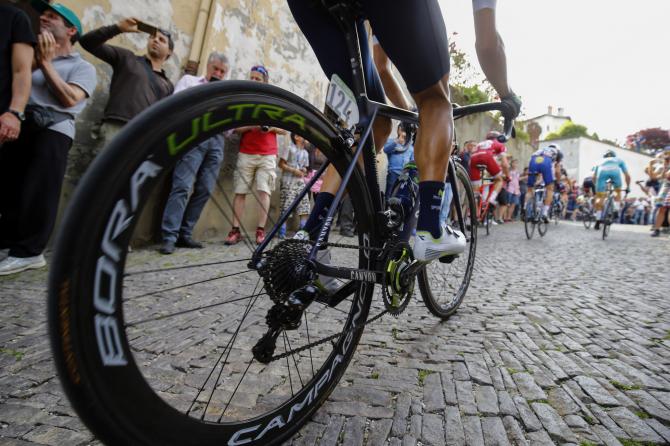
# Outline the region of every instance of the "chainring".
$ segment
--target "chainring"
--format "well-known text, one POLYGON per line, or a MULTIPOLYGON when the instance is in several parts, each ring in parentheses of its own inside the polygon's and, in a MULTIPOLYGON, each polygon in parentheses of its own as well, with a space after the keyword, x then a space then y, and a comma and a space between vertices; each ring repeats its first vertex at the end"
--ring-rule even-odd
POLYGON ((415 280, 415 275, 405 281, 401 280, 403 271, 413 263, 414 257, 410 245, 406 242, 399 242, 390 246, 386 251, 386 258, 384 262, 384 279, 382 285, 382 298, 387 312, 393 316, 397 316, 405 310, 413 295, 415 280))

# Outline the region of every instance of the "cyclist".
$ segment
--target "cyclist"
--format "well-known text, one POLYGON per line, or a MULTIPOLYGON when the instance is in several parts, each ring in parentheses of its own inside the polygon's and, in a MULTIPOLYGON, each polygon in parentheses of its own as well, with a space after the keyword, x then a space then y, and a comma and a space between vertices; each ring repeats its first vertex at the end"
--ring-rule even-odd
MULTIPOLYGON (((437 0, 395 0, 391 8, 387 0, 359 0, 359 4, 362 14, 356 19, 368 97, 376 102, 385 102, 384 92, 378 75, 373 65, 363 21, 369 21, 381 46, 402 75, 419 110, 420 129, 416 140, 415 155, 421 179, 419 186, 420 207, 414 251, 415 257, 421 261, 429 261, 446 255, 462 253, 467 243, 463 234, 447 226, 441 227, 439 218, 445 186, 444 182, 453 139, 453 119, 448 84, 450 63, 446 30, 439 5, 437 0), (411 51, 406 50, 408 40, 414 43, 411 51)), ((320 1, 287 0, 293 16, 312 47, 327 76, 335 74, 352 86, 352 72, 345 39, 337 23, 320 1)), ((473 0, 477 55, 483 71, 506 105, 506 116, 517 117, 521 103, 508 84, 504 46, 495 26, 495 0, 473 0)), ((315 239, 341 181, 332 167, 325 175, 323 186, 304 228, 315 239)), ((373 141, 379 151, 391 132, 390 119, 377 119, 373 131, 373 141)))
POLYGON ((666 146, 665 149, 661 153, 663 162, 659 176, 663 181, 657 200, 656 206, 658 209, 653 227, 652 237, 656 237, 660 236, 662 226, 670 214, 670 146, 666 146))
POLYGON ((630 185, 631 179, 626 164, 622 159, 618 158, 613 150, 609 149, 603 156, 603 160, 594 167, 594 173, 593 177, 595 185, 596 197, 595 203, 596 215, 596 224, 594 228, 598 230, 603 217, 602 212, 604 204, 608 179, 612 180, 616 192, 615 203, 615 212, 619 209, 618 205, 621 200, 621 189, 622 185, 621 176, 622 171, 626 180, 626 192, 630 192, 630 185))
MULTIPOLYGON (((545 198, 541 216, 548 223, 548 214, 553 198, 555 178, 561 179, 561 163, 563 154, 558 145, 552 143, 546 147, 538 150, 532 154, 528 169, 528 186, 526 198, 527 207, 531 206, 534 192, 533 188, 537 174, 541 174, 545 185, 545 198)), ((527 208, 526 216, 531 215, 527 208)))
POLYGON ((489 205, 495 208, 498 196, 503 187, 504 177, 509 177, 509 165, 506 155, 507 150, 506 146, 497 139, 502 133, 495 131, 489 131, 486 136, 486 140, 478 143, 471 157, 469 170, 472 183, 475 190, 481 185, 481 172, 476 165, 485 165, 488 173, 492 178, 493 182, 492 185, 493 189, 489 196, 489 205))
POLYGON ((593 196, 595 193, 595 187, 593 177, 593 170, 592 170, 590 175, 586 176, 583 182, 582 186, 583 194, 585 198, 589 198, 593 196))

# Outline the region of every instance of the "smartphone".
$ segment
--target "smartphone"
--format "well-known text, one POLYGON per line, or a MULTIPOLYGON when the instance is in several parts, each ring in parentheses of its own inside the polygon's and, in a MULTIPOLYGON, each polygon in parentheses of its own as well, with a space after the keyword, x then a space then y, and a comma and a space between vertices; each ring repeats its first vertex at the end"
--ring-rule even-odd
POLYGON ((156 35, 157 29, 154 25, 150 25, 141 21, 137 21, 138 30, 142 32, 146 33, 152 36, 156 35))

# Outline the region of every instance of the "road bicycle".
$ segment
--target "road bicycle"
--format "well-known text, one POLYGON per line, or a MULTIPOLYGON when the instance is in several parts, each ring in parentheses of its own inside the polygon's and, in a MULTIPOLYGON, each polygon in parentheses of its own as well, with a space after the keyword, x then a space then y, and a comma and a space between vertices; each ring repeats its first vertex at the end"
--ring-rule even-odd
POLYGON ((554 193, 554 197, 553 197, 549 212, 549 220, 553 221, 556 226, 563 214, 564 205, 560 198, 560 194, 554 193))
POLYGON ((546 189, 544 185, 534 185, 533 198, 530 203, 527 204, 526 214, 524 220, 524 229, 528 240, 532 239, 536 228, 542 238, 546 233, 548 228, 548 224, 542 216, 542 208, 544 204, 546 189))
POLYGON ((477 205, 477 219, 480 225, 486 229, 486 235, 490 235, 490 228, 494 217, 493 213, 494 207, 490 204, 489 199, 493 190, 492 186, 493 182, 490 178, 484 178, 484 173, 486 169, 486 165, 480 164, 475 165, 479 169, 481 180, 475 198, 477 205), (482 198, 486 195, 485 199, 482 198))
POLYGON ((590 229, 592 225, 595 220, 595 211, 593 205, 593 197, 585 197, 583 202, 578 208, 582 222, 586 230, 590 229))
MULTIPOLYGON (((353 90, 333 76, 327 97, 328 117, 299 96, 270 85, 243 81, 216 82, 195 87, 159 102, 130 122, 92 165, 73 196, 57 240, 49 281, 48 311, 51 346, 63 388, 78 415, 98 438, 109 444, 184 445, 274 445, 291 437, 327 399, 348 367, 366 325, 387 314, 397 315, 406 308, 417 282, 424 302, 433 314, 444 320, 454 313, 465 296, 472 275, 477 243, 477 225, 466 224, 465 216, 477 213, 468 173, 452 158, 449 162, 447 180, 452 192, 448 221, 467 236, 466 252, 426 264, 414 261, 409 241, 412 215, 384 203, 379 187, 370 129, 379 115, 417 124, 419 115, 367 99, 359 46, 354 17, 346 4, 335 2, 330 8, 343 30, 352 60, 353 90), (146 203, 157 194, 178 159, 210 137, 243 125, 287 129, 318 147, 327 160, 283 214, 272 220, 265 241, 256 247, 245 241, 205 257, 186 257, 190 264, 161 262, 159 268, 142 268, 143 260, 127 250, 139 220, 152 212, 146 203), (278 230, 329 165, 333 165, 343 180, 315 241, 279 240, 278 230), (357 245, 329 240, 335 212, 346 193, 350 196, 357 219, 357 245), (328 290, 324 277, 338 283, 328 290)), ((510 117, 510 110, 500 102, 454 107, 454 119, 495 109, 510 117)), ((212 203, 226 220, 222 200, 229 202, 226 193, 212 196, 212 203)), ((504 140, 512 135, 513 119, 505 119, 504 140)), ((216 185, 224 193, 225 184, 216 185)))
MULTIPOLYGON (((617 212, 615 209, 615 200, 616 192, 614 188, 614 185, 611 179, 607 179, 606 185, 606 189, 607 197, 603 208, 602 219, 602 239, 605 240, 609 235, 611 224, 616 220, 617 212)), ((626 190, 624 199, 624 201, 628 194, 626 190)))

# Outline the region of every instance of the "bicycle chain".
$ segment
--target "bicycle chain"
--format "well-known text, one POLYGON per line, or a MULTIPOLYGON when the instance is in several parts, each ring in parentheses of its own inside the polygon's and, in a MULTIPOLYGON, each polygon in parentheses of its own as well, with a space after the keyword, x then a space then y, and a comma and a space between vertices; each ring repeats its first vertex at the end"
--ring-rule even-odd
MULTIPOLYGON (((270 362, 271 362, 285 358, 293 354, 299 353, 308 349, 318 346, 335 339, 342 335, 342 332, 322 339, 320 340, 281 354, 276 355, 270 358, 270 362)), ((365 249, 376 252, 383 252, 384 248, 366 247, 358 245, 353 245, 334 243, 327 243, 324 247, 330 247, 350 249, 365 249)), ((365 326, 379 319, 388 313, 388 310, 385 310, 365 322, 365 326)), ((297 243, 314 245, 314 242, 302 240, 285 240, 293 243, 297 243)))
MULTIPOLYGON (((317 341, 287 352, 274 356, 270 358, 270 362, 285 358, 293 354, 299 353, 313 347, 315 347, 337 338, 341 336, 343 333, 332 335, 321 340, 317 341)), ((388 313, 388 310, 381 311, 382 312, 370 319, 365 322, 365 326, 379 319, 383 316, 388 313)))

